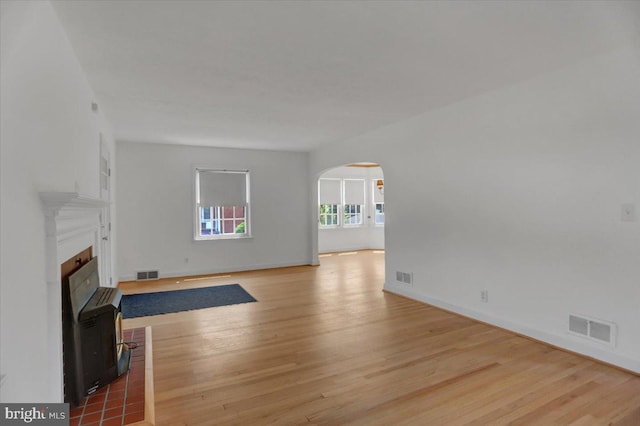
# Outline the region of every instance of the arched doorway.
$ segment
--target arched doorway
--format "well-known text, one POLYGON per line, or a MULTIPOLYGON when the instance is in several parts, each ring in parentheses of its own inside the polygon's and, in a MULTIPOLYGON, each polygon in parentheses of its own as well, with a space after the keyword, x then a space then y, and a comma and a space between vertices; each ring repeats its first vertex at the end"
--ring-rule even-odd
POLYGON ((317 218, 317 251, 319 259, 333 253, 342 253, 363 250, 373 250, 384 254, 384 174, 381 166, 376 163, 364 162, 352 163, 326 170, 320 174, 317 180, 317 199, 315 207, 317 218))

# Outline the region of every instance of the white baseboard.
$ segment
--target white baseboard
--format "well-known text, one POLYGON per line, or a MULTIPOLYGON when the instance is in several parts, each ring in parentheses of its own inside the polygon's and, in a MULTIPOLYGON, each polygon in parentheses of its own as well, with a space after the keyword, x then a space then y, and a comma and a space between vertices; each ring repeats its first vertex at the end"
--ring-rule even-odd
MULTIPOLYGON (((300 266, 311 265, 311 261, 300 261, 302 262, 265 264, 260 264, 237 267, 225 267, 201 269, 195 269, 176 271, 167 271, 159 270, 160 279, 175 277, 202 275, 219 274, 223 273, 244 272, 258 270, 278 268, 300 266)), ((119 281, 136 281, 136 274, 120 276, 119 281)))
POLYGON ((440 308, 457 314, 502 328, 566 350, 608 363, 633 372, 640 375, 640 361, 599 347, 591 346, 572 340, 576 338, 567 332, 566 336, 558 335, 533 328, 471 309, 454 305, 441 300, 429 297, 419 293, 403 284, 385 283, 383 290, 402 296, 440 308))
POLYGON ((357 246, 345 246, 329 248, 324 248, 318 251, 319 254, 324 254, 342 252, 354 251, 373 250, 384 250, 384 247, 380 248, 377 248, 366 245, 359 245, 357 246))

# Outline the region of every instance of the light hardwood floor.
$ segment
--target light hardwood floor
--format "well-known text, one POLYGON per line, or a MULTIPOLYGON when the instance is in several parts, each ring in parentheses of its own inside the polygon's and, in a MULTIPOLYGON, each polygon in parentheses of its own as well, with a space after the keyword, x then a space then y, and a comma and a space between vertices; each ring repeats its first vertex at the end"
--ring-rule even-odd
POLYGON ((124 294, 234 283, 239 283, 259 301, 253 303, 127 320, 125 328, 153 325, 156 425, 279 424, 449 425, 467 424, 484 425, 518 424, 527 425, 640 425, 640 377, 617 369, 424 304, 381 291, 384 278, 383 254, 367 251, 356 254, 321 258, 321 267, 298 267, 243 273, 192 281, 176 279, 142 283, 121 283, 124 294))

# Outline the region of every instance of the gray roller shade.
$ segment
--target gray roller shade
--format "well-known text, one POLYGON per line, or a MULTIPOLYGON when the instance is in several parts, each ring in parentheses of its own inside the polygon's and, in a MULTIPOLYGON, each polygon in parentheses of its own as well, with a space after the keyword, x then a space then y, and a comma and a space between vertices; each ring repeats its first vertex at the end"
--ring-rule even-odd
POLYGON ((199 182, 199 200, 200 206, 243 206, 247 204, 247 171, 198 170, 199 182))
POLYGON ((341 205, 341 183, 339 179, 319 179, 319 204, 341 205))
POLYGON ((365 180, 356 179, 344 179, 344 200, 345 204, 365 205, 365 180))

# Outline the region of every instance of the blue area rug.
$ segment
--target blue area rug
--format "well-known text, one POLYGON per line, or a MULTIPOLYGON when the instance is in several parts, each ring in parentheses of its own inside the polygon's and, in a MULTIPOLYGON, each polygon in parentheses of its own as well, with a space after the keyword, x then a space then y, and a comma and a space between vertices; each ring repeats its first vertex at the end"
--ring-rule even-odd
POLYGON ((238 284, 215 286, 200 288, 127 295, 122 296, 121 306, 123 318, 130 318, 170 313, 221 306, 255 302, 256 300, 238 284))

